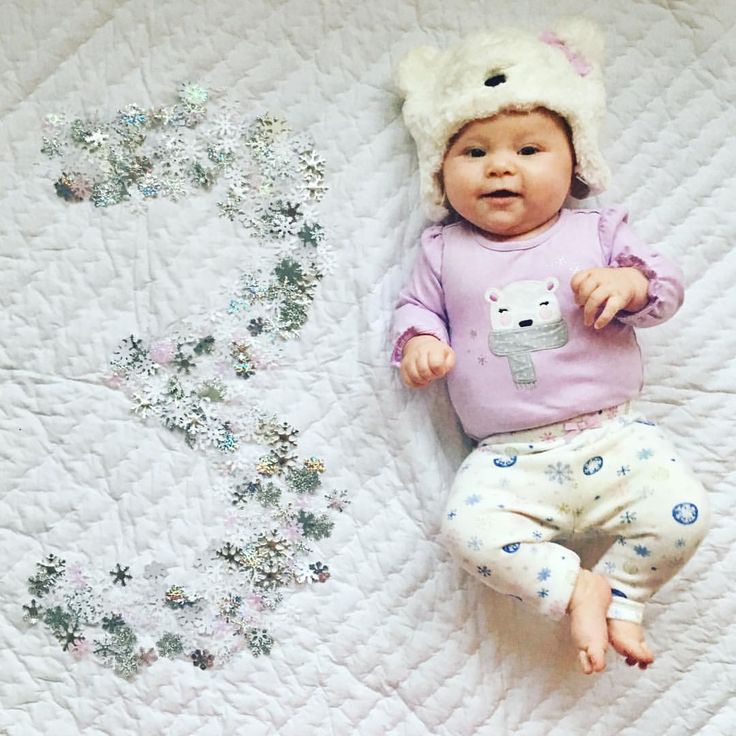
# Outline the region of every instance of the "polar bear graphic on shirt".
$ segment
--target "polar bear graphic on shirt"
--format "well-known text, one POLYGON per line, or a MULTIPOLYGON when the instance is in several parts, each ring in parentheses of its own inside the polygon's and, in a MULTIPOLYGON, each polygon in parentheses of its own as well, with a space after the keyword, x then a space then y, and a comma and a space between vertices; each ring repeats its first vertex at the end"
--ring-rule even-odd
POLYGON ((485 300, 490 306, 490 317, 489 348, 494 355, 506 357, 516 386, 520 388, 535 388, 537 381, 536 372, 531 357, 531 352, 562 347, 568 342, 568 326, 562 317, 559 302, 555 293, 559 286, 559 281, 552 276, 542 280, 527 280, 511 282, 502 288, 490 287, 485 293, 485 300))

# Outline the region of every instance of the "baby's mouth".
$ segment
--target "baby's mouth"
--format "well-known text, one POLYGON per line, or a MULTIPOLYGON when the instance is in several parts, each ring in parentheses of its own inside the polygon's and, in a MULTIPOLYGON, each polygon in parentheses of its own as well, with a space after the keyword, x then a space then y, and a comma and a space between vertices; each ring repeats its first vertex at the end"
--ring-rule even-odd
POLYGON ((520 197, 520 194, 506 189, 500 189, 482 195, 487 198, 499 199, 503 199, 520 197))

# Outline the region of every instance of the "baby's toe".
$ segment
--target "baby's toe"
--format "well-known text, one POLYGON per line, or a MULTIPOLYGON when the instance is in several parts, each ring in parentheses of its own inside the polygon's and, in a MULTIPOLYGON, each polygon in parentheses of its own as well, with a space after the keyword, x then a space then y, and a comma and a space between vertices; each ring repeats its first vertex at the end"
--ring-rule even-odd
POLYGON ((593 666, 591 662, 590 658, 587 652, 583 650, 580 650, 578 655, 579 661, 582 671, 586 674, 591 674, 593 671, 593 666))
POLYGON ((604 649, 597 649, 595 650, 589 650, 589 656, 591 660, 592 666, 594 671, 598 672, 602 672, 606 667, 606 658, 604 649))
POLYGON ((586 650, 579 650, 579 661, 582 669, 585 674, 591 674, 594 672, 602 672, 606 668, 605 649, 595 649, 591 647, 586 650))

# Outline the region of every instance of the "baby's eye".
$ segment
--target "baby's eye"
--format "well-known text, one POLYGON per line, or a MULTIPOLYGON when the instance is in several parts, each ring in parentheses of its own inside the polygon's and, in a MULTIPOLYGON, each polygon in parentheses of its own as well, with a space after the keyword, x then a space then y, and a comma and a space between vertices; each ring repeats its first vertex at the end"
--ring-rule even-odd
POLYGON ((499 314, 504 313, 509 311, 508 308, 499 308, 498 311, 499 314))
POLYGON ((474 147, 467 150, 467 154, 471 157, 477 158, 485 156, 485 152, 482 148, 474 147))
POLYGON ((533 155, 540 151, 536 146, 528 145, 523 147, 519 150, 519 154, 523 156, 528 156, 533 155))

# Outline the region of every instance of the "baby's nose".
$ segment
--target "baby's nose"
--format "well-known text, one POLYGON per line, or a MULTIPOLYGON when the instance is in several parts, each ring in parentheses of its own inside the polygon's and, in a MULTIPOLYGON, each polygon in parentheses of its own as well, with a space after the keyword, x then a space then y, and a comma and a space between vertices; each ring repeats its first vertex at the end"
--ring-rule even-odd
POLYGON ((513 157, 511 155, 504 152, 498 152, 487 156, 487 174, 496 176, 513 173, 515 169, 513 157))

